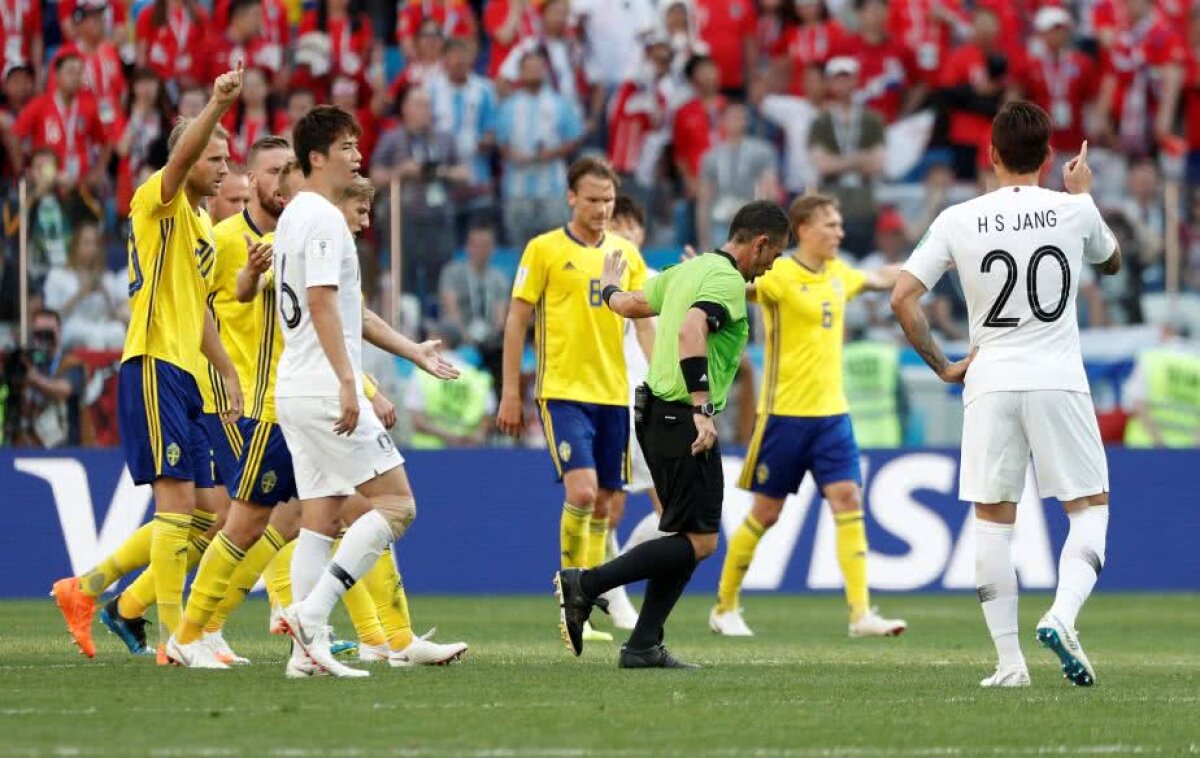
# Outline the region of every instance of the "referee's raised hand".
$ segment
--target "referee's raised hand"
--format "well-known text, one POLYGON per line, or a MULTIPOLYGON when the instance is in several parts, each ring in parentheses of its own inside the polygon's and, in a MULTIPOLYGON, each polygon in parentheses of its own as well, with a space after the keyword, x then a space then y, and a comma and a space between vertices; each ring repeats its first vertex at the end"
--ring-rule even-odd
POLYGON ((620 287, 622 278, 628 265, 619 249, 606 256, 603 264, 601 278, 601 289, 610 286, 615 286, 620 287))

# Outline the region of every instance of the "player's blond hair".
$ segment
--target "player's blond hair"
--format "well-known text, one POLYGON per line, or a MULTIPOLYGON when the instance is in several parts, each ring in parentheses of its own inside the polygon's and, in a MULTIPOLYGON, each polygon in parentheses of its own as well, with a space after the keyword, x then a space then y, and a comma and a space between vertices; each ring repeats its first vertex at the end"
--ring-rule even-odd
POLYGON ((346 202, 353 200, 365 200, 368 204, 373 202, 376 193, 376 189, 374 185, 368 178, 359 176, 345 189, 342 200, 346 202))
POLYGON ((827 207, 836 209, 838 205, 837 199, 828 195, 816 193, 797 197, 791 204, 788 211, 788 218, 793 230, 809 223, 819 210, 827 207))
MULTIPOLYGON (((181 116, 176 119, 167 141, 168 154, 174 151, 183 134, 194 119, 181 116)), ((226 128, 218 122, 213 129, 212 137, 229 140, 229 134, 226 128)))

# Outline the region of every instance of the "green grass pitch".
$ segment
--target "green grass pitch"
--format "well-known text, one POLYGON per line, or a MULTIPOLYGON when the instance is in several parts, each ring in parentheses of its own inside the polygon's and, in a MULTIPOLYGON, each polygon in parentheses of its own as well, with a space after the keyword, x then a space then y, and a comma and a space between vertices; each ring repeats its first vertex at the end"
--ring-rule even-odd
MULTIPOLYGON (((1075 689, 1061 678, 1056 663, 1034 641, 1034 626, 1049 597, 1028 594, 1022 598, 1022 636, 1034 686, 1023 690, 983 691, 976 683, 992 669, 992 650, 976 600, 969 596, 879 596, 885 611, 908 619, 911 630, 899 639, 851 640, 845 636, 842 603, 835 597, 752 595, 747 600, 747 618, 759 636, 750 640, 718 639, 705 628, 709 597, 687 596, 668 627, 669 643, 679 655, 706 665, 697 672, 621 671, 615 668, 616 644, 591 644, 580 659, 573 659, 558 639, 553 599, 546 597, 412 597, 418 631, 437 623, 441 640, 464 639, 472 644, 468 659, 448 669, 401 670, 376 665, 370 680, 284 680, 284 642, 266 634, 267 608, 262 600, 249 601, 230 622, 226 639, 255 665, 226 672, 159 669, 148 659, 134 659, 96 622, 97 658, 88 662, 74 651, 51 601, 0 602, 0 754, 213 756, 228 755, 461 755, 520 756, 632 755, 885 756, 895 755, 1200 754, 1200 595, 1098 595, 1083 612, 1082 639, 1098 671, 1098 685, 1090 689, 1075 689)), ((351 629, 340 608, 334 621, 343 635, 351 629)))

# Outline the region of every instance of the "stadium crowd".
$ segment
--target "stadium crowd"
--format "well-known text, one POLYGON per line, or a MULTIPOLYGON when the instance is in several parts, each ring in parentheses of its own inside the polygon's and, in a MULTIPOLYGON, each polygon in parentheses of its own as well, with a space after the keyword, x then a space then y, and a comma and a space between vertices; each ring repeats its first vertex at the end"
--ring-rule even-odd
MULTIPOLYGON (((114 444, 115 401, 107 390, 125 333, 129 201, 136 185, 165 162, 171 119, 203 108, 208 82, 240 59, 247 67, 241 101, 226 118, 235 163, 264 134, 288 135, 292 124, 317 103, 332 102, 354 113, 363 127, 364 171, 379 189, 371 231, 361 240, 365 296, 374 308, 388 301, 391 225, 401 227, 404 329, 441 336, 472 371, 464 397, 442 398, 387 366, 373 367, 426 445, 470 445, 488 442, 503 326, 516 259, 528 239, 566 221, 565 166, 580 152, 604 152, 622 179, 622 190, 646 207, 647 259, 653 267, 674 262, 685 244, 707 249, 724 240, 733 212, 752 198, 787 200, 816 189, 837 197, 846 220, 845 257, 865 269, 904 260, 939 211, 992 186, 987 149, 991 118, 1007 99, 1025 97, 1043 106, 1054 120, 1055 163, 1045 181, 1055 188, 1061 166, 1086 138, 1097 179, 1094 194, 1125 254, 1125 272, 1081 286, 1080 317, 1083 327, 1161 326, 1153 341, 1177 346, 1200 317, 1200 6, 1183 0, 1080 0, 1059 4, 1020 0, 370 0, 0 0, 3 72, 0 94, 4 243, 0 264, 0 322, 18 322, 18 178, 27 185, 31 338, 18 350, 15 328, 5 332, 5 442, 12 444, 114 444), (440 425, 434 412, 466 409, 474 416, 440 425), (399 179, 401 219, 393 221, 388 189, 399 179)), ((931 321, 946 340, 966 339, 966 306, 955 277, 947 277, 927 299, 931 321)), ((867 296, 847 319, 851 335, 901 343, 884 298, 867 296)), ((236 166, 211 209, 215 220, 239 212, 251 189, 236 166)), ((728 422, 744 441, 753 417, 752 368, 728 422)), ((1134 370, 1133 395, 1153 393, 1155 382, 1134 370)), ((1200 392, 1183 399, 1200 420, 1200 392)))

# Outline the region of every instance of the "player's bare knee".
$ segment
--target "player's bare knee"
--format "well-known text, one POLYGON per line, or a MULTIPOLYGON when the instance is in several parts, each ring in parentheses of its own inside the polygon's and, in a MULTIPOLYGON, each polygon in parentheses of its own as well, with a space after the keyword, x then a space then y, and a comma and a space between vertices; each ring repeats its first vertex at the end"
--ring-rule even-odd
POLYGON ((862 502, 861 491, 857 484, 850 482, 838 482, 826 488, 825 495, 831 509, 835 513, 852 513, 862 510, 862 502))
POLYGON ((393 539, 399 539, 405 532, 416 516, 415 500, 410 496, 392 495, 373 497, 372 502, 374 509, 382 515, 388 523, 391 530, 393 539))
POLYGON ((577 508, 590 511, 594 508, 598 490, 595 485, 586 483, 576 483, 574 484, 568 484, 566 490, 566 498, 568 503, 577 508))
POLYGON ((1011 502, 1002 502, 998 503, 975 503, 974 507, 976 518, 983 521, 1002 524, 1014 524, 1016 517, 1016 504, 1011 502))
POLYGON ((685 535, 692 544, 697 562, 703 560, 715 553, 718 543, 718 535, 715 533, 690 533, 685 535))
POLYGON ((778 521, 782 512, 783 500, 777 502, 773 500, 759 499, 752 504, 751 514, 754 518, 764 529, 768 529, 774 526, 778 521))

